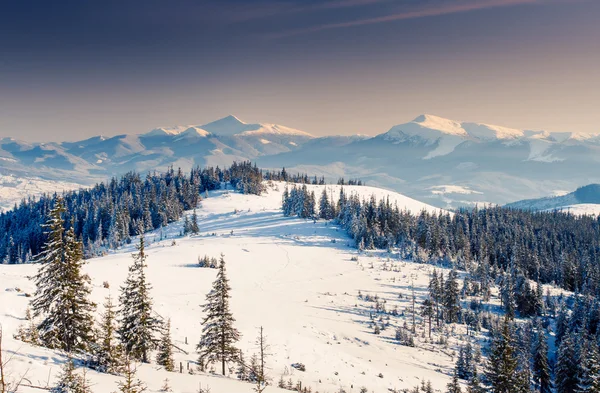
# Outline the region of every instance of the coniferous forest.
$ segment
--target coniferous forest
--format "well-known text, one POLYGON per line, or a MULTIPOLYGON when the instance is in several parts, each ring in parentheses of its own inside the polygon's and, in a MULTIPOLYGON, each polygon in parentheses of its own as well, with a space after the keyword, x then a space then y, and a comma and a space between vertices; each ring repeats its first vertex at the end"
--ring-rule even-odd
MULTIPOLYGON (((152 286, 146 281, 144 240, 142 236, 116 307, 107 297, 98 332, 92 332, 92 313, 99 306, 88 300, 90 278, 81 273, 84 257, 130 242, 132 237, 180 219, 184 211, 197 208, 205 192, 227 186, 240 192, 260 195, 264 190, 263 180, 282 180, 292 184, 283 191, 282 208, 284 215, 314 220, 332 220, 350 235, 357 250, 393 250, 401 260, 432 264, 446 269, 432 272, 424 301, 415 304, 415 295, 409 312, 413 324, 396 327, 395 338, 399 345, 418 347, 415 325, 418 317, 428 329, 429 340, 447 324, 465 325, 467 338, 487 329, 489 339, 480 346, 486 356, 482 358, 479 344, 470 339, 458 348, 454 376, 446 392, 461 392, 461 384, 468 384, 468 392, 544 392, 572 393, 600 391, 600 270, 598 256, 600 237, 600 218, 553 212, 533 212, 493 206, 453 212, 407 212, 386 200, 362 199, 341 189, 336 199, 324 188, 318 196, 306 184, 325 184, 325 179, 274 171, 264 172, 246 161, 228 168, 196 168, 186 174, 171 169, 162 174, 148 174, 144 179, 134 172, 88 189, 27 200, 13 210, 0 214, 0 222, 6 230, 2 242, 5 263, 38 262, 42 265, 35 279, 37 288, 27 319, 17 336, 24 341, 73 353, 85 354, 92 368, 126 376, 125 384, 136 385, 135 370, 131 370, 131 361, 151 362, 151 353, 156 352, 157 363, 173 371, 170 321, 155 318, 152 313, 152 286), (493 313, 484 305, 496 290, 504 316, 493 313), (542 290, 543 283, 569 291, 566 295, 555 296, 542 290), (65 318, 61 306, 67 304, 74 312, 65 318)), ((201 368, 217 364, 224 375, 227 363, 238 363, 238 378, 257 384, 258 391, 266 386, 262 362, 255 358, 246 363, 236 344, 240 337, 233 315, 228 311, 228 283, 223 255, 218 263, 210 262, 219 271, 211 292, 207 295, 201 340, 197 347, 201 368)), ((398 315, 398 310, 387 310, 380 298, 359 294, 359 298, 375 304, 371 322, 375 336, 386 328, 385 320, 398 315)), ((65 364, 65 385, 70 382, 71 363, 65 364)), ((194 234, 198 232, 196 219, 186 224, 194 234)), ((432 387, 424 382, 416 391, 429 392, 432 387)), ((361 182, 339 180, 338 185, 357 185, 361 182)))
MULTIPOLYGON (((467 384, 467 392, 485 392, 502 393, 525 392, 557 393, 600 392, 600 217, 578 216, 560 212, 535 212, 492 206, 452 212, 433 213, 422 211, 415 214, 401 210, 386 200, 362 200, 341 190, 338 199, 332 200, 326 191, 318 198, 305 185, 295 186, 283 192, 282 209, 285 215, 303 218, 333 220, 349 234, 359 250, 395 250, 401 258, 451 269, 447 276, 433 272, 429 284, 427 297, 420 306, 420 315, 428 324, 430 338, 432 325, 455 323, 466 325, 467 334, 487 329, 486 360, 468 343, 459 348, 453 380, 448 384, 446 393, 461 393, 460 379, 467 384), (493 290, 497 290, 505 316, 490 313, 481 303, 490 299, 493 290), (541 288, 544 283, 570 291, 571 295, 552 296, 541 288), (456 268, 465 272, 461 286, 456 268), (549 348, 549 337, 553 337, 553 349, 549 348)), ((415 346, 414 325, 415 306, 413 305, 413 331, 407 326, 397 328, 396 339, 400 345, 415 346)), ((376 302, 376 315, 394 315, 395 311, 387 311, 378 299, 369 299, 376 302)), ((433 391, 426 383, 410 392, 433 391)), ((374 334, 378 334, 385 326, 374 323, 374 334)))
POLYGON ((228 183, 231 187, 244 193, 261 195, 262 189, 262 172, 249 162, 233 163, 231 167, 223 169, 218 167, 194 168, 188 173, 171 168, 164 173, 150 173, 145 176, 133 172, 97 185, 91 188, 50 195, 24 200, 12 210, 0 214, 0 260, 10 264, 28 262, 41 252, 47 237, 42 226, 59 197, 63 198, 65 210, 63 216, 67 229, 73 228, 75 237, 82 241, 85 256, 95 255, 107 248, 116 248, 130 241, 131 237, 162 227, 181 218, 184 211, 196 207, 206 192, 220 188, 223 183, 228 183))

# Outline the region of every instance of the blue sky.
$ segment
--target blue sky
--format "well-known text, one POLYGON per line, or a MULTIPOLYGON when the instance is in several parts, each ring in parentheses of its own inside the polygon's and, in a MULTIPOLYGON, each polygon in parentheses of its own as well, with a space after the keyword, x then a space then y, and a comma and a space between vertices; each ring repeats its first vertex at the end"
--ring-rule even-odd
POLYGON ((71 140, 93 135, 143 132, 155 126, 177 124, 201 124, 232 113, 245 120, 280 123, 316 134, 378 133, 423 113, 508 126, 559 131, 600 132, 599 24, 600 2, 581 0, 355 0, 302 1, 292 0, 149 1, 78 1, 0 0, 0 136, 14 136, 30 140, 71 140))

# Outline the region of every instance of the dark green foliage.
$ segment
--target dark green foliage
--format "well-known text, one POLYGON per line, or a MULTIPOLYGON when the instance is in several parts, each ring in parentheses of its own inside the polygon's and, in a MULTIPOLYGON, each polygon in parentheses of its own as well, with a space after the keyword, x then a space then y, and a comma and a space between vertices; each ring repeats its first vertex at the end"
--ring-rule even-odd
POLYGON ((123 351, 122 346, 117 343, 116 336, 116 309, 109 294, 104 305, 104 312, 101 317, 100 325, 97 334, 97 341, 92 351, 95 359, 94 363, 97 369, 102 372, 114 374, 119 374, 123 369, 123 351))
POLYGON ((237 361, 239 350, 235 347, 235 343, 240 339, 240 333, 233 325, 235 320, 230 310, 229 301, 230 296, 229 294, 230 288, 226 273, 224 256, 221 255, 216 281, 215 279, 212 289, 206 297, 206 302, 203 307, 205 316, 202 322, 202 333, 200 341, 197 347, 199 354, 199 362, 202 368, 211 363, 221 362, 222 368, 222 374, 225 375, 227 363, 237 361))
POLYGON ((36 291, 31 305, 35 317, 43 316, 38 328, 40 342, 46 347, 60 349, 68 352, 88 350, 93 338, 93 312, 95 305, 88 299, 91 292, 89 277, 82 272, 83 259, 81 243, 77 241, 72 227, 65 233, 62 215, 65 211, 62 199, 58 199, 50 214, 48 222, 45 226, 48 230, 48 240, 42 253, 35 260, 41 265, 35 277, 36 291))
POLYGON ((502 330, 495 334, 486 367, 486 375, 491 387, 491 393, 514 393, 518 382, 517 373, 518 359, 514 340, 512 336, 510 322, 508 317, 506 317, 502 326, 502 330))
POLYGON ((171 336, 171 325, 170 320, 168 320, 163 330, 160 341, 159 341, 157 350, 158 350, 156 361, 158 365, 163 366, 165 370, 170 372, 174 371, 175 367, 173 356, 173 348, 171 336))
POLYGON ((125 283, 121 288, 119 316, 120 316, 118 334, 125 351, 131 359, 149 363, 149 351, 156 349, 157 341, 155 336, 161 327, 161 322, 153 316, 152 301, 150 295, 151 285, 147 282, 145 273, 146 263, 146 257, 144 245, 144 238, 140 236, 140 242, 137 248, 137 252, 132 255, 134 262, 129 268, 129 273, 125 283))

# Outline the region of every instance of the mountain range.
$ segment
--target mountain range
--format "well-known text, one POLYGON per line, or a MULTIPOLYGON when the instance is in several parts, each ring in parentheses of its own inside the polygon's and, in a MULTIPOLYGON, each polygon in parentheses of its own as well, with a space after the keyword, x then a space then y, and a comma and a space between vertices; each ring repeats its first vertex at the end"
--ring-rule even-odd
POLYGON ((86 185, 132 170, 143 172, 163 169, 172 166, 186 169, 196 165, 229 165, 232 161, 253 160, 262 168, 282 168, 324 176, 332 180, 342 177, 361 179, 370 185, 392 189, 434 205, 447 208, 482 203, 503 204, 523 199, 558 194, 591 183, 600 182, 600 134, 591 134, 521 130, 479 123, 461 122, 430 115, 422 115, 409 122, 395 126, 386 132, 373 136, 360 135, 315 137, 309 133, 280 125, 263 123, 248 124, 232 115, 207 124, 156 128, 144 134, 107 137, 99 136, 75 142, 30 143, 11 138, 0 139, 0 174, 11 176, 65 181, 86 185))

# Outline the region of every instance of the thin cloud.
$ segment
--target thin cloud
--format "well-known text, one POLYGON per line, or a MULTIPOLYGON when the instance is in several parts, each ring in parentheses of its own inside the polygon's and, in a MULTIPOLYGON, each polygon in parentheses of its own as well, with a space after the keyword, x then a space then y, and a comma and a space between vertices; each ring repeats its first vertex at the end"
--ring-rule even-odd
POLYGON ((330 10, 374 5, 380 3, 390 2, 393 0, 333 0, 320 3, 307 5, 303 4, 299 5, 289 3, 285 4, 281 3, 265 3, 257 5, 239 7, 231 18, 238 22, 264 18, 289 14, 302 13, 316 11, 330 10))
MULTIPOLYGON (((296 35, 311 33, 327 30, 367 25, 412 19, 429 17, 466 12, 484 9, 529 4, 539 4, 541 0, 496 0, 484 1, 479 0, 461 4, 454 4, 442 6, 438 5, 429 8, 411 11, 405 11, 386 15, 378 17, 367 18, 343 22, 325 24, 296 29, 272 35, 275 38, 296 35)), ((365 0, 364 3, 369 0, 365 0)))

